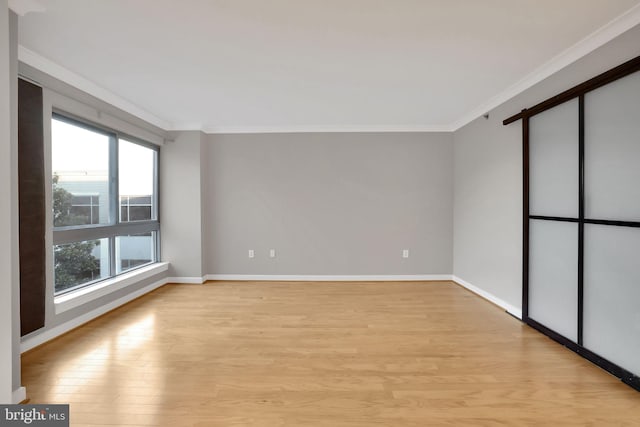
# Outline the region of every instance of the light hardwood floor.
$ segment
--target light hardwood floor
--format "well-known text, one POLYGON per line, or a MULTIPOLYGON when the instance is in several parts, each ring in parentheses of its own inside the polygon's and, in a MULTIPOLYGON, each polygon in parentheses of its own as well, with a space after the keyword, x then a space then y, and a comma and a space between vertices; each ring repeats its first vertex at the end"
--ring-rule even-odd
POLYGON ((23 356, 23 380, 32 403, 70 403, 72 425, 252 426, 600 426, 640 426, 640 394, 573 353, 507 315, 503 311, 451 282, 301 283, 255 282, 210 282, 204 285, 167 285, 23 356))

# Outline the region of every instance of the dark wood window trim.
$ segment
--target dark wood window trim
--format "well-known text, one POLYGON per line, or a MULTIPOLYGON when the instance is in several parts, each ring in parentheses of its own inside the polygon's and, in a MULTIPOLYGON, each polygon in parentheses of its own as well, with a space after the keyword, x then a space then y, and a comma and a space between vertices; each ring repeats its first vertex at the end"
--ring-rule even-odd
POLYGON ((45 231, 45 183, 44 160, 43 111, 43 96, 41 87, 20 79, 18 86, 18 149, 19 213, 19 244, 21 336, 42 328, 45 324, 46 278, 45 269, 46 250, 44 241, 45 231))

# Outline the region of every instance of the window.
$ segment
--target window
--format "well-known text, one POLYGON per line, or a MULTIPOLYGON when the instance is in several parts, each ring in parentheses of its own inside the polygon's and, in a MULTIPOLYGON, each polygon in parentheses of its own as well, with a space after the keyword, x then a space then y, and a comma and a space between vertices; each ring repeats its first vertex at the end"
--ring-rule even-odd
POLYGON ((99 194, 93 194, 83 195, 77 194, 72 194, 70 215, 80 220, 80 224, 99 224, 99 194))
POLYGON ((114 131, 108 130, 55 113, 52 118, 52 174, 53 242, 55 290, 56 295, 89 285, 141 266, 157 261, 159 226, 157 211, 157 175, 158 149, 152 145, 123 136, 114 131))
POLYGON ((153 190, 155 181, 156 153, 148 148, 121 138, 119 145, 119 156, 120 222, 147 221, 157 219, 154 208, 154 195, 153 190))
POLYGON ((152 207, 151 196, 120 196, 120 222, 127 222, 145 220, 151 219, 152 207))
POLYGON ((135 235, 123 236, 116 237, 116 265, 117 273, 121 273, 126 271, 149 263, 153 261, 154 247, 154 232, 135 235))

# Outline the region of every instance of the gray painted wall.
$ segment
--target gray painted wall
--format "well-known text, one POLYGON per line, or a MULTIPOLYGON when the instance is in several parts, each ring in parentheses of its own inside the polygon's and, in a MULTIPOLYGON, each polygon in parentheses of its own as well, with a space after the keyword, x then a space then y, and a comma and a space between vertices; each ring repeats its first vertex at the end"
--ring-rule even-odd
POLYGON ((566 68, 548 78, 490 112, 490 119, 479 118, 454 133, 455 154, 454 203, 454 275, 517 307, 521 307, 522 210, 521 123, 515 123, 505 127, 501 124, 503 119, 624 62, 640 54, 640 27, 639 25, 566 68))
POLYGON ((181 132, 175 135, 175 141, 163 146, 160 155, 160 187, 161 191, 160 210, 162 259, 171 263, 169 277, 203 277, 202 262, 201 172, 201 158, 202 142, 205 135, 199 131, 192 132, 181 132))
POLYGON ((209 137, 206 135, 202 135, 200 157, 200 183, 201 219, 200 225, 201 229, 201 248, 200 265, 203 276, 204 275, 208 274, 207 267, 208 260, 211 252, 212 239, 206 236, 211 236, 211 222, 206 212, 201 212, 206 208, 206 204, 208 188, 207 184, 210 179, 210 171, 207 162, 209 161, 210 151, 209 137))
POLYGON ((203 209, 205 220, 206 274, 365 275, 452 274, 452 228, 453 152, 452 135, 443 133, 311 133, 302 134, 209 135, 206 155, 203 209), (411 250, 408 260, 401 257, 403 248, 411 250), (255 259, 248 259, 248 249, 255 249, 255 259), (269 258, 269 251, 276 249, 276 259, 269 258))

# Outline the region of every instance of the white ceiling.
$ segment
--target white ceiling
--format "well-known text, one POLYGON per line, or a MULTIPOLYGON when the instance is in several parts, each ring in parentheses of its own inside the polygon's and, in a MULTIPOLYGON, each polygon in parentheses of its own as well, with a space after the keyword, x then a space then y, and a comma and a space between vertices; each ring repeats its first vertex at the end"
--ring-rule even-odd
POLYGON ((46 9, 45 13, 30 13, 20 18, 21 59, 68 80, 75 80, 82 89, 104 95, 111 102, 167 129, 200 129, 211 132, 323 130, 451 130, 482 114, 486 110, 569 62, 638 22, 640 0, 141 0, 39 0, 46 9))

